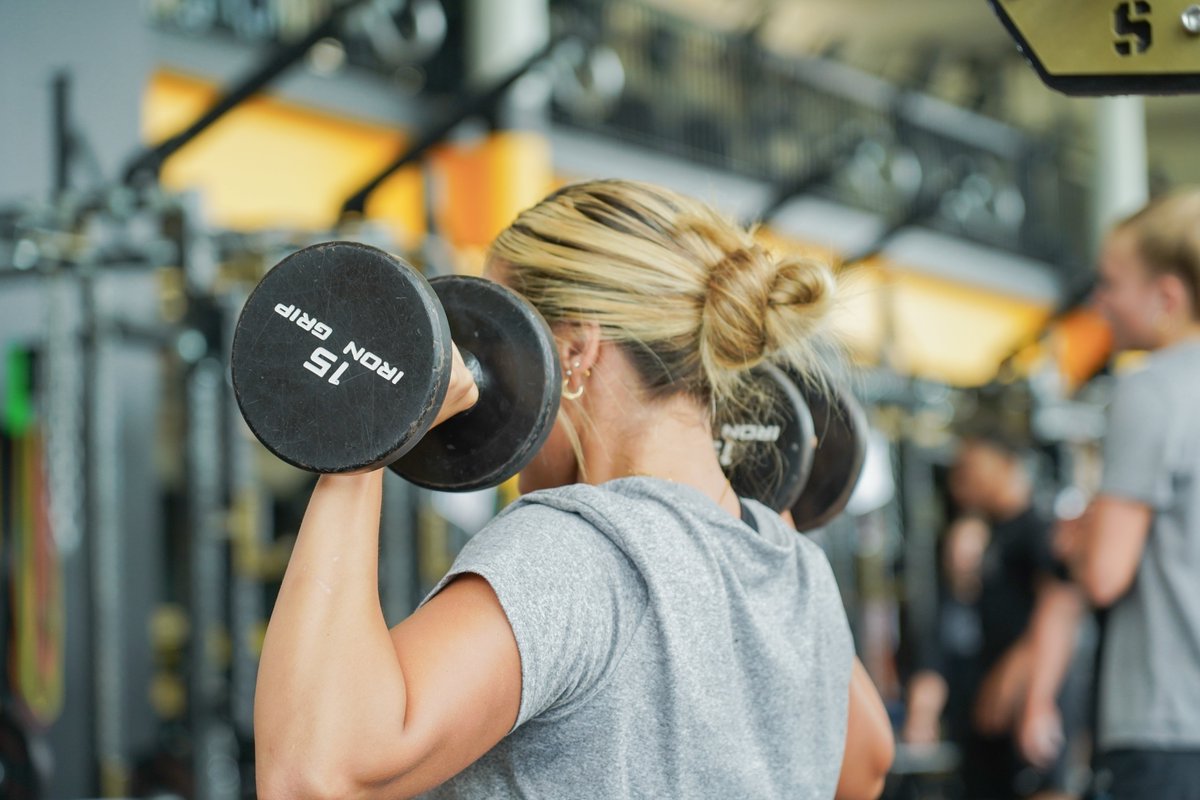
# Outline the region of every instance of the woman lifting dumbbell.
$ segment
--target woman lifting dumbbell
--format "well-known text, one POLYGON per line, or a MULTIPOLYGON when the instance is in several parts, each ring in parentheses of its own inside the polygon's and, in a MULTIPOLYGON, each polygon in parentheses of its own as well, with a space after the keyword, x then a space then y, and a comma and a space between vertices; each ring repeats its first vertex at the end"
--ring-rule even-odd
MULTIPOLYGON (((555 419, 520 475, 523 496, 470 541, 444 579, 414 615, 388 630, 376 587, 382 472, 322 475, 313 494, 264 641, 254 709, 259 796, 403 797, 428 792, 435 797, 875 797, 891 760, 891 731, 878 696, 856 660, 839 595, 824 555, 767 508, 732 491, 713 446, 712 410, 745 400, 751 369, 764 360, 805 372, 815 369, 813 337, 835 290, 831 272, 813 261, 773 259, 752 237, 699 203, 642 183, 603 181, 566 187, 520 215, 490 249, 489 274, 527 299, 549 325, 563 378, 549 395, 555 419)), ((422 428, 458 418, 502 376, 469 358, 440 373, 438 390, 421 394, 422 428)), ((286 373, 320 388, 319 407, 339 414, 336 358, 362 364, 366 345, 325 347, 339 323, 311 312, 303 334, 329 354, 286 373)), ((371 388, 403 385, 403 363, 373 352, 371 388)), ((361 406, 329 429, 338 434, 367 426, 361 406)), ((273 311, 291 325, 304 296, 299 295, 273 311)), ((320 421, 301 431, 290 421, 280 435, 323 437, 320 421)), ((244 412, 256 402, 242 380, 238 395, 244 412)), ((363 469, 380 465, 382 456, 358 454, 363 469)))

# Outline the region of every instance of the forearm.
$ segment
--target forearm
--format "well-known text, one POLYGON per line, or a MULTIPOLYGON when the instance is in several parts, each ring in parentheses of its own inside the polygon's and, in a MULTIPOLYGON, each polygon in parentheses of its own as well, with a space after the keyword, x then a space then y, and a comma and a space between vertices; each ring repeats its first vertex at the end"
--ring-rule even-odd
POLYGON ((1082 598, 1076 588, 1069 584, 1056 581, 1048 584, 1040 593, 1028 634, 1031 664, 1026 707, 1041 703, 1054 703, 1073 657, 1079 618, 1083 609, 1082 598))
POLYGON ((382 762, 380 749, 399 740, 406 714, 405 681, 380 605, 377 582, 382 473, 378 471, 365 475, 321 477, 312 496, 268 626, 260 662, 255 705, 255 736, 260 776, 271 782, 274 775, 304 782, 314 780, 335 793, 346 788, 344 780, 385 778, 372 774, 382 762), (302 768, 309 778, 295 777, 302 768))
POLYGON ((937 671, 925 669, 915 674, 909 682, 907 701, 909 713, 936 718, 940 717, 948 696, 948 687, 944 678, 937 671))

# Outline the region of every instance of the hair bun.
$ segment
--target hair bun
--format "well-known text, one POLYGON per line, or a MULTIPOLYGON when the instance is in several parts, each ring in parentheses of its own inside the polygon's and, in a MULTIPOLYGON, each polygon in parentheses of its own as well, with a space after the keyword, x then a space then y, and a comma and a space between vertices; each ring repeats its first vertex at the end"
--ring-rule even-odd
POLYGON ((758 244, 731 250, 711 267, 701 326, 701 354, 710 372, 746 370, 781 351, 792 353, 808 338, 826 317, 835 293, 835 277, 826 265, 811 259, 797 258, 777 259, 758 244))

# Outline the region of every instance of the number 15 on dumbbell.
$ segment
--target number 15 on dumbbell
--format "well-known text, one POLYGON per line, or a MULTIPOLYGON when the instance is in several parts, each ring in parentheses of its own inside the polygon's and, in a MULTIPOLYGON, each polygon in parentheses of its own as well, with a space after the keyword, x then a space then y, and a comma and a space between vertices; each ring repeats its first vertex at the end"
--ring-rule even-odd
POLYGON ((238 405, 252 432, 274 455, 304 470, 327 473, 363 471, 390 464, 393 470, 416 484, 442 490, 466 490, 495 485, 523 468, 545 442, 558 407, 562 378, 553 339, 544 319, 524 300, 493 281, 450 275, 428 281, 402 260, 370 246, 333 241, 299 250, 272 269, 250 295, 239 319, 233 341, 232 374, 238 405), (432 428, 445 399, 452 371, 452 339, 480 390, 474 407, 432 428))
MULTIPOLYGON (((351 361, 359 363, 369 371, 374 372, 394 385, 404 376, 403 371, 391 365, 376 354, 358 346, 351 340, 342 352, 342 356, 350 356, 351 361)), ((329 326, 311 317, 295 306, 277 302, 274 312, 294 323, 301 329, 310 332, 319 340, 326 341, 333 332, 329 326)), ((330 369, 340 361, 339 356, 319 345, 304 363, 304 368, 321 378, 325 377, 330 369)), ((340 385, 340 378, 349 366, 350 361, 343 361, 332 375, 328 377, 328 382, 335 386, 340 385)))

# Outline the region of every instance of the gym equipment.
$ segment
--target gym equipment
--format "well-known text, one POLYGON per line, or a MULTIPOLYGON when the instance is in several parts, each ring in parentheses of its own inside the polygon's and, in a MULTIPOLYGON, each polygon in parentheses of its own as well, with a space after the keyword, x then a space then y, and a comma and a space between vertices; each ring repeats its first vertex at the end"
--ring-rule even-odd
POLYGON ((431 149, 440 144, 465 120, 493 109, 503 98, 515 83, 552 54, 563 41, 569 41, 565 36, 551 40, 493 85, 467 96, 433 125, 421 133, 396 156, 394 160, 370 178, 343 201, 340 214, 342 219, 365 213, 367 200, 388 178, 403 167, 420 159, 431 149))
POLYGON ((155 183, 166 160, 246 100, 255 96, 298 62, 321 40, 335 36, 347 14, 366 0, 346 0, 331 8, 327 16, 296 41, 279 48, 254 69, 231 86, 207 109, 185 129, 161 142, 143 149, 128 160, 123 172, 123 180, 128 185, 134 185, 149 178, 155 183))
POLYGON ((1200 5, 1151 3, 1145 0, 1111 3, 1092 0, 1066 0, 1045 4, 1020 3, 1015 0, 989 0, 994 11, 1045 84, 1068 95, 1100 95, 1200 93, 1200 50, 1196 41, 1200 33, 1200 5))
POLYGON ((437 489, 464 491, 497 484, 526 466, 548 435, 559 401, 562 377, 549 327, 527 302, 492 281, 451 275, 429 282, 403 260, 365 244, 332 242, 301 249, 273 268, 250 295, 238 321, 233 341, 232 374, 237 403, 252 432, 276 456, 305 470, 328 473, 362 471, 389 464, 418 447, 442 407, 451 374, 452 335, 481 392, 476 406, 440 427, 435 437, 397 465, 397 471, 414 482, 437 489))
POLYGON ((718 436, 714 441, 720 463, 738 496, 753 498, 777 511, 788 509, 796 502, 811 473, 814 451, 813 445, 814 429, 813 419, 799 389, 778 367, 764 363, 755 369, 753 378, 770 400, 769 405, 760 412, 732 414, 726 419, 719 418, 713 430, 718 436))
POLYGON ((466 491, 499 485, 528 464, 547 438, 558 411, 562 385, 556 349, 547 324, 530 304, 494 281, 463 276, 441 276, 430 282, 443 307, 453 339, 472 371, 481 399, 471 408, 426 433, 409 453, 390 465, 392 470, 411 482, 426 488, 448 491, 466 491))
POLYGON ((0 537, 0 547, 8 573, 1 594, 10 609, 7 669, 15 701, 30 721, 46 728, 57 719, 63 706, 65 638, 62 573, 51 520, 50 488, 46 477, 46 446, 34 409, 34 352, 15 346, 6 354, 6 395, 0 427, 0 472, 6 479, 0 486, 0 518, 4 520, 5 536, 0 537))
POLYGON ((804 532, 824 526, 844 510, 861 473, 866 453, 868 427, 864 411, 853 396, 843 388, 835 386, 821 388, 801 379, 796 383, 812 416, 817 442, 812 458, 811 474, 802 491, 790 510, 797 530, 804 532))
POLYGON ((45 777, 37 756, 35 743, 19 720, 5 708, 0 713, 0 796, 14 800, 34 800, 43 796, 45 777))

